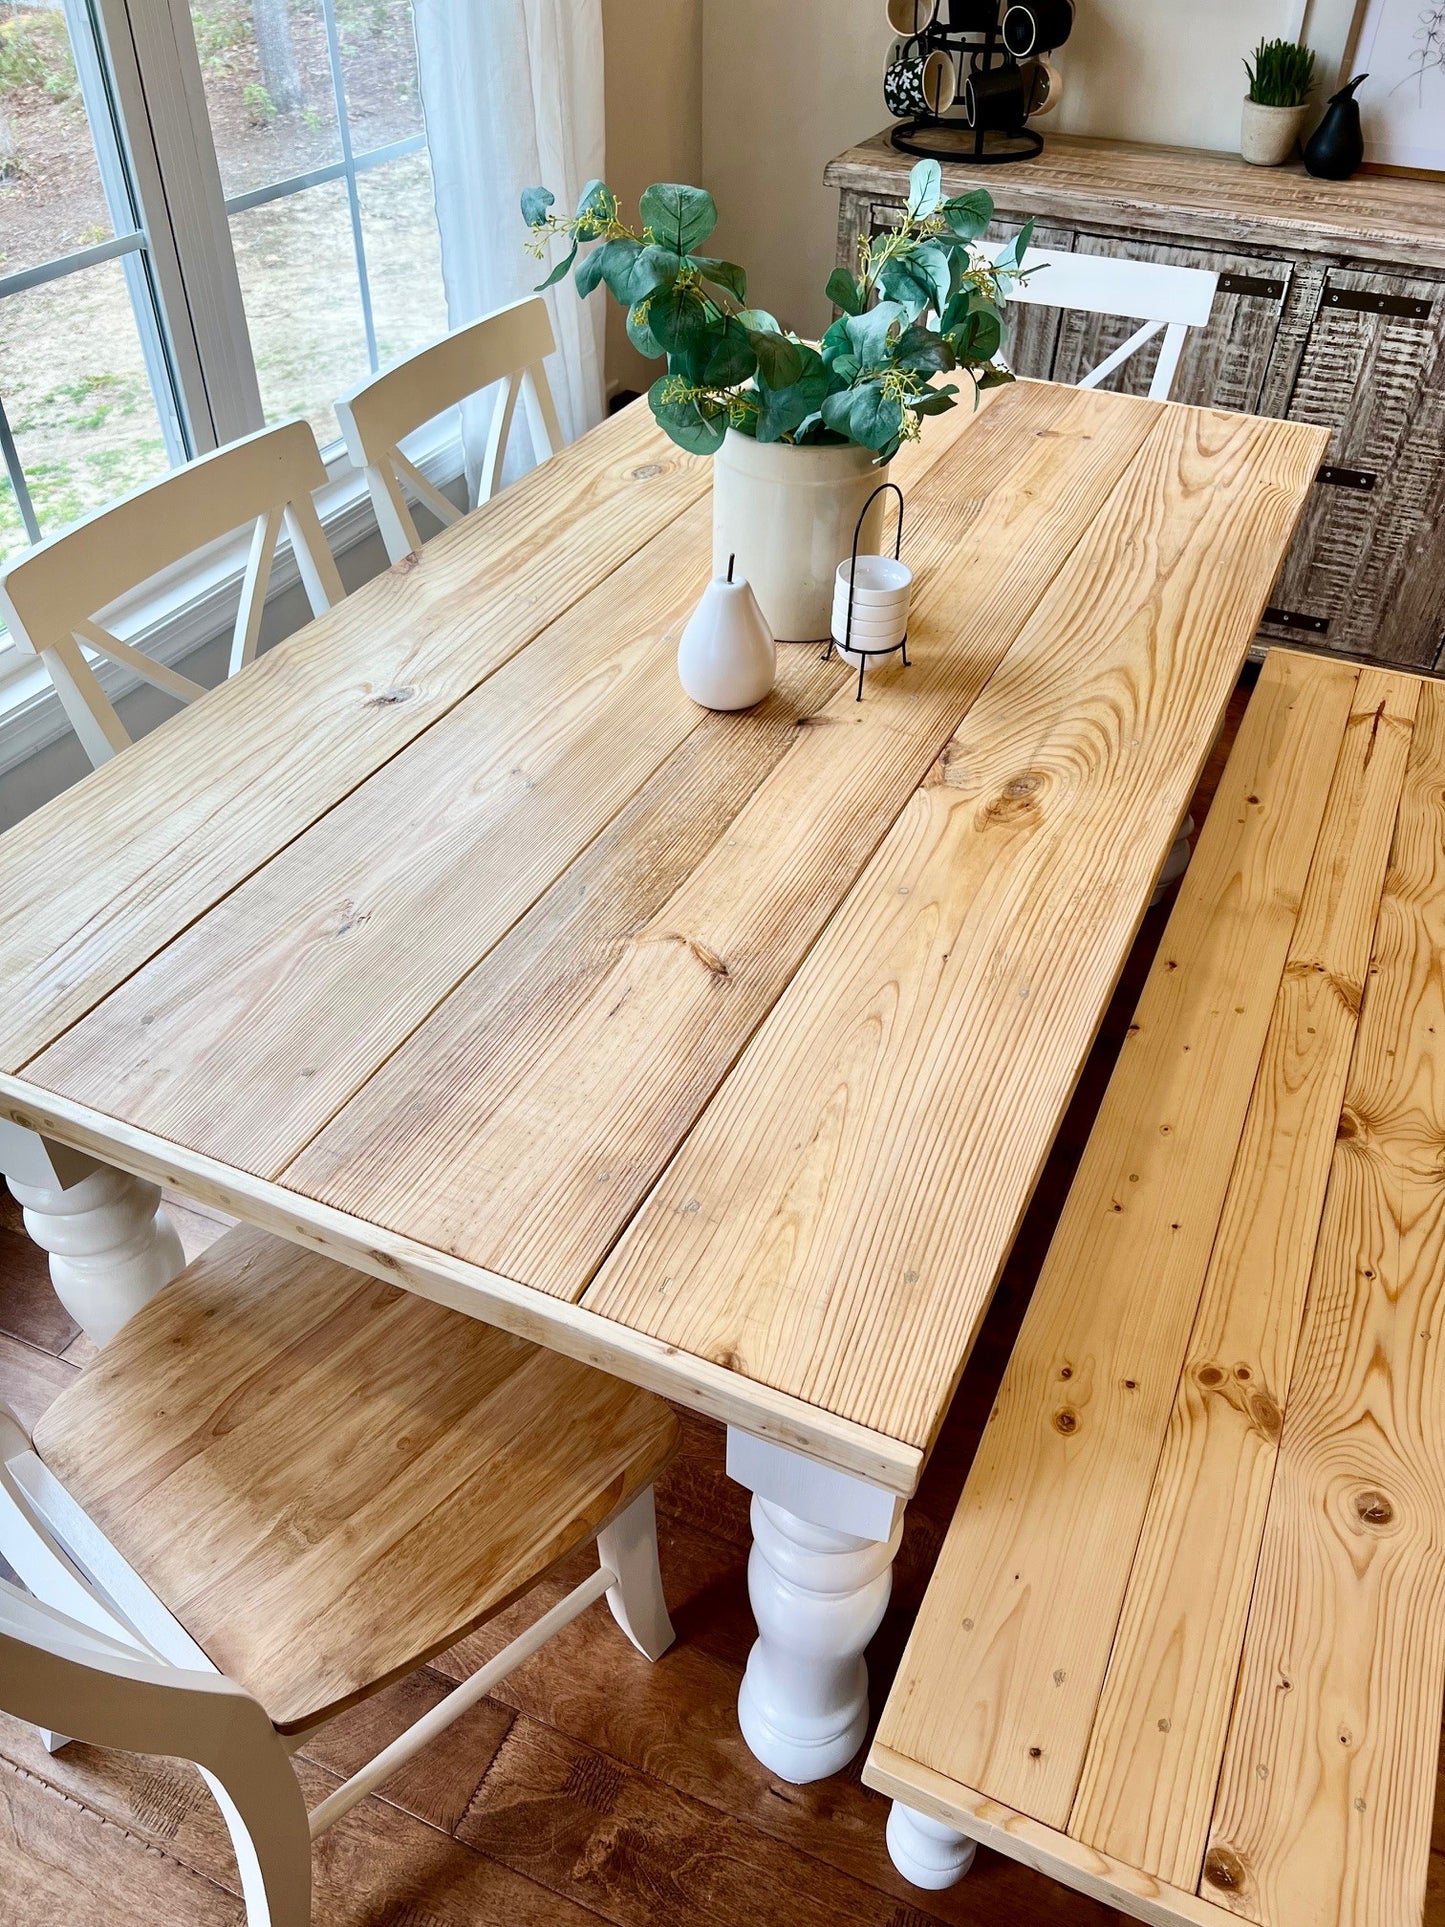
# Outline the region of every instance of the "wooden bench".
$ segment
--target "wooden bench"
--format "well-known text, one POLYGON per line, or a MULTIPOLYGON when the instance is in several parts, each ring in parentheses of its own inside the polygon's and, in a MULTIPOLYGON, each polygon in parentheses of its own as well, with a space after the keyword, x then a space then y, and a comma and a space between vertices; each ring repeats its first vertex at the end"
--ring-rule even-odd
POLYGON ((1407 1927, 1422 1920, 1445 1686, 1445 683, 1278 653, 1264 667, 1104 1101, 870 1754, 864 1779, 896 1800, 888 1830, 896 1862, 922 1885, 945 1886, 965 1869, 979 1839, 1145 1922, 1222 1926, 1231 1916, 1287 1927, 1407 1927))

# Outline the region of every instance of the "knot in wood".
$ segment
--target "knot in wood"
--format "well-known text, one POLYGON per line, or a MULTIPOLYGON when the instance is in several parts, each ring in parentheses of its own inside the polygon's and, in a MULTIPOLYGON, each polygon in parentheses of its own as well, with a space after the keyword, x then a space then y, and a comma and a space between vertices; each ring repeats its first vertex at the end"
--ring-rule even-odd
POLYGON ((1242 1892, 1246 1882, 1246 1870, 1241 1857, 1229 1847, 1211 1847, 1204 1864, 1204 1878, 1215 1886, 1230 1892, 1242 1892))
POLYGON ((1283 1415, 1276 1401, 1263 1391, 1251 1395, 1248 1401, 1249 1416, 1254 1426, 1269 1443, 1274 1444, 1279 1441, 1282 1431, 1283 1415))
POLYGON ((1057 1430, 1064 1435, 1069 1435, 1077 1431, 1079 1423, 1078 1414, 1070 1408, 1064 1406, 1055 1414, 1053 1422, 1057 1430))
POLYGON ((1376 1489, 1366 1489, 1355 1496, 1355 1509, 1362 1522, 1374 1526, 1384 1526, 1390 1524, 1395 1517, 1393 1505, 1385 1494, 1376 1489))
POLYGON ((1225 1374, 1219 1366, 1211 1364, 1200 1368, 1196 1375, 1198 1384, 1209 1391, 1216 1388, 1224 1382, 1225 1374))
POLYGON ((413 686, 393 686, 382 690, 367 700, 365 707, 384 707, 401 705, 412 699, 417 694, 413 686))
POLYGON ((650 462, 634 468, 631 472, 632 479, 641 481, 651 479, 664 472, 664 464, 657 462, 650 462))
POLYGON ((1041 793, 1045 784, 1045 777, 1037 772, 1025 771, 1009 779, 981 813, 982 823, 1015 824, 1035 819, 1040 815, 1041 793))

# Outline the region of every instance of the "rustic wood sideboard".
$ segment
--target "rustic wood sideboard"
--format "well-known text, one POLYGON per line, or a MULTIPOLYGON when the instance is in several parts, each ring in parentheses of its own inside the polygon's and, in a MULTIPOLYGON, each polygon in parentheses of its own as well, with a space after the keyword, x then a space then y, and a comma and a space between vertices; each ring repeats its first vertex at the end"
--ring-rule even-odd
MULTIPOLYGON (((1000 241, 1033 215, 1040 246, 1210 268, 1222 277, 1211 325, 1191 336, 1175 386, 1175 400, 1321 424, 1333 431, 1330 449, 1268 609, 1262 639, 1303 643, 1341 654, 1445 673, 1445 179, 1363 176, 1340 184, 1312 180, 1300 166, 1259 170, 1228 154, 1052 135, 1038 159, 1001 168, 944 167, 950 193, 984 185, 995 197, 1000 241)), ((1072 383, 1133 331, 1133 324, 1034 307, 1020 310, 1006 349, 1018 373, 1072 383)), ((833 160, 824 178, 840 190, 839 259, 853 266, 859 236, 892 220, 904 200, 911 162, 881 134, 833 160)), ((1156 351, 1152 345, 1122 368, 1109 384, 1145 392, 1156 351)))

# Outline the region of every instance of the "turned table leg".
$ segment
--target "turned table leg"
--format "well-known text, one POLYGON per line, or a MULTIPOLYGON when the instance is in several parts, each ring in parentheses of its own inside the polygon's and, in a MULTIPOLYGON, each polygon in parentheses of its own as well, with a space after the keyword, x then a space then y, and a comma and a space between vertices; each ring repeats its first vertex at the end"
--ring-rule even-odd
POLYGON ((886 1831, 889 1854, 896 1869, 915 1886, 936 1892, 952 1886, 969 1871, 976 1853, 976 1843, 953 1828, 895 1800, 891 1808, 886 1831))
POLYGON ((104 1345, 132 1315, 185 1266, 180 1238, 160 1204, 160 1186, 100 1163, 89 1156, 0 1119, 0 1164, 11 1192, 22 1207, 27 1232, 50 1256, 51 1281, 62 1304, 95 1344, 104 1345))
POLYGON ((781 1779, 800 1785, 828 1777, 845 1767, 863 1743, 868 1714, 865 1648, 881 1621, 891 1592, 891 1566, 901 1537, 903 1505, 896 1495, 789 1450, 729 1428, 728 1473, 752 1491, 753 1546, 749 1562, 749 1593, 758 1629, 739 1697, 739 1719, 744 1737, 755 1756, 781 1779))

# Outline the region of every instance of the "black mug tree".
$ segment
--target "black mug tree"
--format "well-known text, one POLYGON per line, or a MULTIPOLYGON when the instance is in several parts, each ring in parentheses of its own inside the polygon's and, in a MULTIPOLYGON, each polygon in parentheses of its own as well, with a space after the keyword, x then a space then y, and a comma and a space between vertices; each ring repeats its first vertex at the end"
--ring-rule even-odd
POLYGON ((1041 57, 1064 43, 1073 27, 1074 0, 889 0, 889 19, 901 36, 890 54, 884 89, 889 110, 900 117, 889 138, 900 151, 930 159, 985 165, 1030 159, 1043 148, 1042 134, 1025 123, 1047 107, 1054 76, 1041 57))

